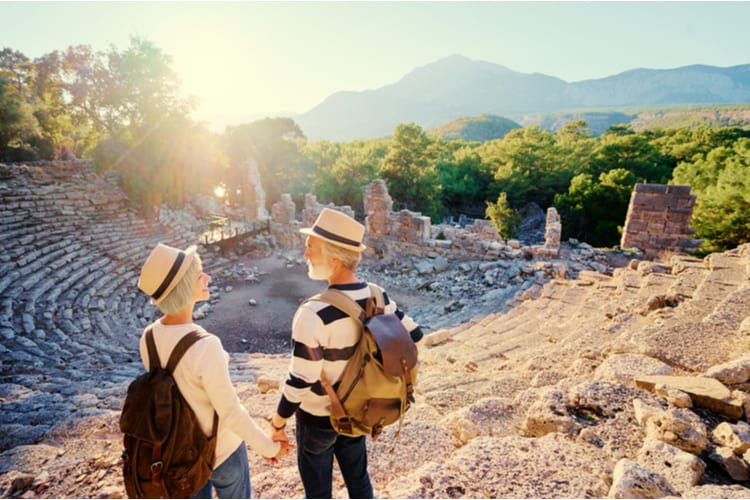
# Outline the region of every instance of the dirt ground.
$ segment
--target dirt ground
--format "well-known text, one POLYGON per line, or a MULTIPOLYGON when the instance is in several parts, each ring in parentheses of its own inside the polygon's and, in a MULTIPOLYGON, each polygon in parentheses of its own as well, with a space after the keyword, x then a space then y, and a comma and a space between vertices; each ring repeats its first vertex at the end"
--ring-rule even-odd
MULTIPOLYGON (((256 268, 259 274, 259 282, 213 277, 214 281, 221 288, 219 302, 214 304, 206 318, 197 322, 221 338, 224 348, 229 352, 255 352, 271 354, 285 354, 291 351, 291 325, 293 316, 300 303, 306 298, 324 290, 328 285, 323 281, 313 281, 308 277, 306 264, 291 264, 277 253, 268 257, 256 258, 245 256, 238 261, 244 264, 245 269, 256 268), (230 292, 223 291, 228 285, 233 287, 230 292), (256 305, 248 305, 251 299, 256 300, 256 305)), ((376 282, 385 287, 391 297, 396 301, 400 308, 410 314, 410 310, 435 300, 435 298, 401 287, 396 283, 389 283, 381 277, 372 277, 368 275, 367 279, 376 282)))
POLYGON ((291 325, 293 316, 300 303, 306 298, 323 290, 326 286, 326 282, 310 280, 307 275, 307 267, 303 265, 295 265, 287 268, 287 261, 276 255, 257 259, 246 257, 240 258, 247 269, 254 267, 259 271, 259 282, 234 279, 213 278, 221 286, 220 300, 211 307, 211 311, 206 318, 197 322, 208 330, 220 337, 225 349, 230 352, 289 353, 291 346, 291 325), (232 291, 228 292, 224 291, 227 286, 232 286, 232 291), (256 305, 249 305, 250 299, 255 300, 256 305))

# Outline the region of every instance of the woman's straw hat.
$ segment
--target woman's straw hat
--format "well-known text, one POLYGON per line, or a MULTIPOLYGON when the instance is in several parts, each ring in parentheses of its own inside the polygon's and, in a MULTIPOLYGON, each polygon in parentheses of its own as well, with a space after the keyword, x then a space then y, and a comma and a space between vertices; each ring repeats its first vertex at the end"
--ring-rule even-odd
POLYGON ((364 237, 365 227, 354 219, 343 213, 329 208, 324 208, 316 220, 312 228, 305 228, 299 229, 302 233, 320 238, 335 245, 357 252, 362 252, 367 248, 362 243, 364 237))
POLYGON ((191 264, 196 254, 196 245, 191 245, 185 251, 160 243, 153 250, 143 266, 138 283, 138 288, 151 297, 152 304, 158 304, 167 297, 172 290, 180 281, 191 264))

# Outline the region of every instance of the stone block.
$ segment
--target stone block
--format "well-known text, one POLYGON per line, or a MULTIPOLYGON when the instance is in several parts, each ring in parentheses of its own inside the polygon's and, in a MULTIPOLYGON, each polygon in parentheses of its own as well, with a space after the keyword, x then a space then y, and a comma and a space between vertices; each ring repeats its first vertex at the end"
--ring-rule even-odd
POLYGON ((653 184, 637 183, 634 188, 635 193, 653 193, 666 194, 668 185, 653 184))
POLYGON ((643 376, 635 378, 636 386, 643 389, 652 391, 657 384, 664 384, 689 394, 695 406, 709 409, 734 420, 740 419, 744 412, 741 402, 735 401, 731 396, 729 389, 716 379, 705 377, 661 376, 643 376))
POLYGON ((612 484, 608 494, 608 498, 661 498, 677 495, 677 491, 672 487, 664 476, 648 468, 627 459, 622 459, 617 462, 613 472, 612 484))
POLYGON ((672 195, 676 197, 680 197, 689 196, 691 191, 691 186, 687 185, 668 185, 666 190, 666 194, 672 195))
POLYGON ((715 442, 721 445, 732 449, 734 454, 741 455, 745 453, 750 447, 750 424, 739 420, 737 424, 731 424, 728 422, 722 422, 714 429, 712 435, 715 442))
POLYGON ((731 478, 736 481, 746 481, 750 480, 750 468, 744 460, 733 452, 732 448, 719 446, 709 454, 709 459, 720 465, 731 478))
POLYGON ((699 483, 703 476, 706 465, 700 458, 661 441, 647 438, 638 453, 637 458, 638 463, 664 476, 674 488, 681 492, 699 483))

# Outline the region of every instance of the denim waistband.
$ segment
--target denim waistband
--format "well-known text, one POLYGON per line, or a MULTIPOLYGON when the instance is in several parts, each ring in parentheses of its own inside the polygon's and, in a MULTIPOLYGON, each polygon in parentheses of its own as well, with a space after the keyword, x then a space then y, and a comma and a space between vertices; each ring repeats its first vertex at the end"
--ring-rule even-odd
POLYGON ((298 408, 295 413, 297 421, 309 426, 325 429, 333 429, 333 428, 330 422, 330 416, 321 416, 313 415, 305 411, 300 408, 298 408))

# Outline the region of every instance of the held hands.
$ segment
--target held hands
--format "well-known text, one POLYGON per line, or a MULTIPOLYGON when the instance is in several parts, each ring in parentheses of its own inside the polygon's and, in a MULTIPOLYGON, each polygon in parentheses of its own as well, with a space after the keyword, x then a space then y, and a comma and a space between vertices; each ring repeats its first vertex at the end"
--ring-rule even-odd
POLYGON ((279 442, 280 446, 278 453, 273 457, 264 457, 265 460, 274 464, 278 464, 278 459, 287 455, 295 449, 295 445, 290 443, 285 432, 286 422, 278 428, 274 423, 272 417, 269 417, 268 419, 271 429, 269 435, 272 441, 279 442))

